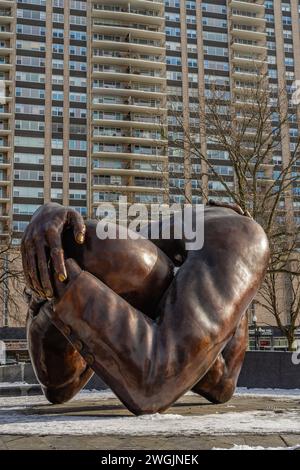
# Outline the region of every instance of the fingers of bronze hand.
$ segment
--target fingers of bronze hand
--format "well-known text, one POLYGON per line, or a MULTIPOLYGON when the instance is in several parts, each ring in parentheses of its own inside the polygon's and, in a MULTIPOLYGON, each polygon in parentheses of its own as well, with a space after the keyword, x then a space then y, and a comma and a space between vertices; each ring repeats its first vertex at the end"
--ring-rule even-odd
POLYGON ((247 209, 244 213, 245 216, 251 218, 252 219, 253 218, 251 214, 247 209))
POLYGON ((68 222, 72 227, 73 225, 75 241, 79 244, 83 244, 85 240, 86 227, 82 217, 77 211, 71 210, 68 212, 68 222))
POLYGON ((56 273, 60 282, 64 282, 67 278, 67 274, 65 266, 64 257, 64 252, 61 246, 55 246, 51 248, 50 255, 52 259, 54 268, 54 270, 56 273))
POLYGON ((79 233, 77 233, 75 238, 77 243, 79 244, 83 244, 85 240, 85 233, 81 232, 79 233))
POLYGON ((63 274, 61 272, 58 276, 58 280, 62 283, 68 278, 63 274))
POLYGON ((37 256, 39 273, 41 283, 43 292, 45 297, 49 299, 53 298, 53 291, 51 283, 48 269, 48 265, 46 256, 45 249, 43 245, 38 244, 36 247, 37 256))

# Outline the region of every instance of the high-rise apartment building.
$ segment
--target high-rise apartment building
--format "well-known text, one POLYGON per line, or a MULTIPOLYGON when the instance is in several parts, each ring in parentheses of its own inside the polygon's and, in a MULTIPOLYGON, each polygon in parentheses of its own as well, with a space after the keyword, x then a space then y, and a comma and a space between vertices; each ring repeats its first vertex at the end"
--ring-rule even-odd
POLYGON ((120 194, 126 195, 129 202, 162 202, 167 200, 167 191, 161 187, 167 185, 167 118, 166 95, 165 28, 164 7, 163 1, 103 2, 64 0, 21 0, 9 3, 16 5, 16 23, 13 36, 16 42, 15 78, 14 141, 14 182, 11 197, 14 239, 17 243, 32 214, 40 204, 52 200, 74 207, 84 215, 93 214, 95 206, 101 201, 117 202, 120 194))
MULTIPOLYGON (((235 178, 226 153, 211 142, 205 127, 199 120, 199 109, 205 110, 211 83, 218 83, 234 101, 237 108, 244 105, 243 95, 257 76, 258 68, 267 73, 270 86, 286 87, 288 93, 285 106, 289 106, 293 83, 300 79, 300 61, 299 0, 238 0, 100 0, 77 1, 73 0, 8 0, 0 2, 1 13, 0 73, 5 85, 5 98, 1 106, 2 138, 0 171, 1 211, 0 229, 2 234, 10 231, 7 223, 13 214, 14 241, 19 239, 32 214, 39 205, 50 200, 73 206, 84 215, 92 215, 100 201, 117 202, 120 195, 126 195, 129 202, 183 202, 186 196, 194 202, 201 202, 198 189, 201 182, 201 163, 189 155, 187 148, 179 148, 174 142, 180 133, 173 110, 181 113, 184 126, 191 129, 202 150, 229 182, 235 178)), ((289 159, 298 137, 300 119, 295 118, 290 124, 282 143, 282 147, 269 166, 270 174, 289 159)), ((300 188, 295 185, 292 211, 299 223, 300 188)), ((207 191, 222 195, 220 183, 212 177, 207 183, 207 191)))
POLYGON ((129 202, 151 203, 156 202, 167 202, 167 192, 163 189, 167 179, 167 95, 164 4, 160 1, 132 1, 110 2, 105 1, 93 2, 91 16, 92 41, 91 48, 91 88, 90 92, 91 108, 91 148, 90 205, 92 209, 101 201, 117 202, 120 195, 126 195, 129 202))
POLYGON ((9 233, 11 221, 12 207, 11 195, 13 178, 13 143, 14 121, 14 85, 15 74, 14 70, 15 56, 15 21, 16 17, 15 6, 15 2, 7 1, 0 1, 0 244, 3 242, 9 233))
POLYGON ((51 200, 75 207, 83 215, 87 215, 87 132, 87 2, 68 0, 22 0, 17 2, 15 92, 16 99, 15 108, 14 169, 13 202, 13 228, 16 238, 22 233, 32 214, 40 204, 51 200))

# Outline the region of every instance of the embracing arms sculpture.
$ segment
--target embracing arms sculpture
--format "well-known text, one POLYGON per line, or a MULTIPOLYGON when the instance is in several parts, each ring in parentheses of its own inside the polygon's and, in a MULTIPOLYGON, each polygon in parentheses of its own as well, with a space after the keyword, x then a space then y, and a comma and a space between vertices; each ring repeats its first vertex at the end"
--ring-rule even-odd
POLYGON ((131 412, 138 414, 159 412, 165 410, 190 389, 214 403, 221 403, 230 399, 235 389, 248 341, 248 327, 245 311, 254 297, 263 279, 269 259, 268 241, 262 228, 237 207, 207 206, 204 219, 205 239, 202 250, 186 252, 184 240, 99 240, 96 235, 96 221, 88 221, 85 225, 80 215, 71 209, 51 203, 40 208, 34 215, 23 237, 21 249, 27 286, 30 290, 27 330, 29 348, 36 375, 49 402, 62 403, 72 398, 86 383, 95 371, 131 412), (180 268, 174 276, 174 265, 180 268))

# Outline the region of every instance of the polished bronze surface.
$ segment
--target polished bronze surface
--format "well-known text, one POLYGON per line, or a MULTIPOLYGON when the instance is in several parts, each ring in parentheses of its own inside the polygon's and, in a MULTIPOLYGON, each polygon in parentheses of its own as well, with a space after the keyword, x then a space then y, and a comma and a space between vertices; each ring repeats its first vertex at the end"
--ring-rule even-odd
POLYGON ((85 224, 77 212, 50 202, 35 213, 23 236, 21 248, 30 304, 27 325, 29 348, 36 374, 49 401, 59 403, 68 400, 81 389, 95 371, 134 414, 152 413, 165 410, 190 388, 215 404, 228 401, 234 392, 247 344, 247 320, 245 312, 262 282, 269 259, 268 241, 262 228, 247 216, 236 206, 223 207, 218 204, 207 206, 204 219, 205 237, 204 248, 196 251, 185 251, 185 240, 100 240, 96 234, 96 221, 89 221, 85 224), (174 276, 174 265, 180 268, 174 276))

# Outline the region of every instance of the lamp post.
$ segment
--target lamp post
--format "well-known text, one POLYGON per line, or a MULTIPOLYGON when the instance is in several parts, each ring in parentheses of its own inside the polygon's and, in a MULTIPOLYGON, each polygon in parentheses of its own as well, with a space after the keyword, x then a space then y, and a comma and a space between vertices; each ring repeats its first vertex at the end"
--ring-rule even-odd
POLYGON ((252 320, 254 328, 255 334, 255 351, 259 350, 258 349, 258 332, 257 321, 257 317, 254 313, 252 320))

